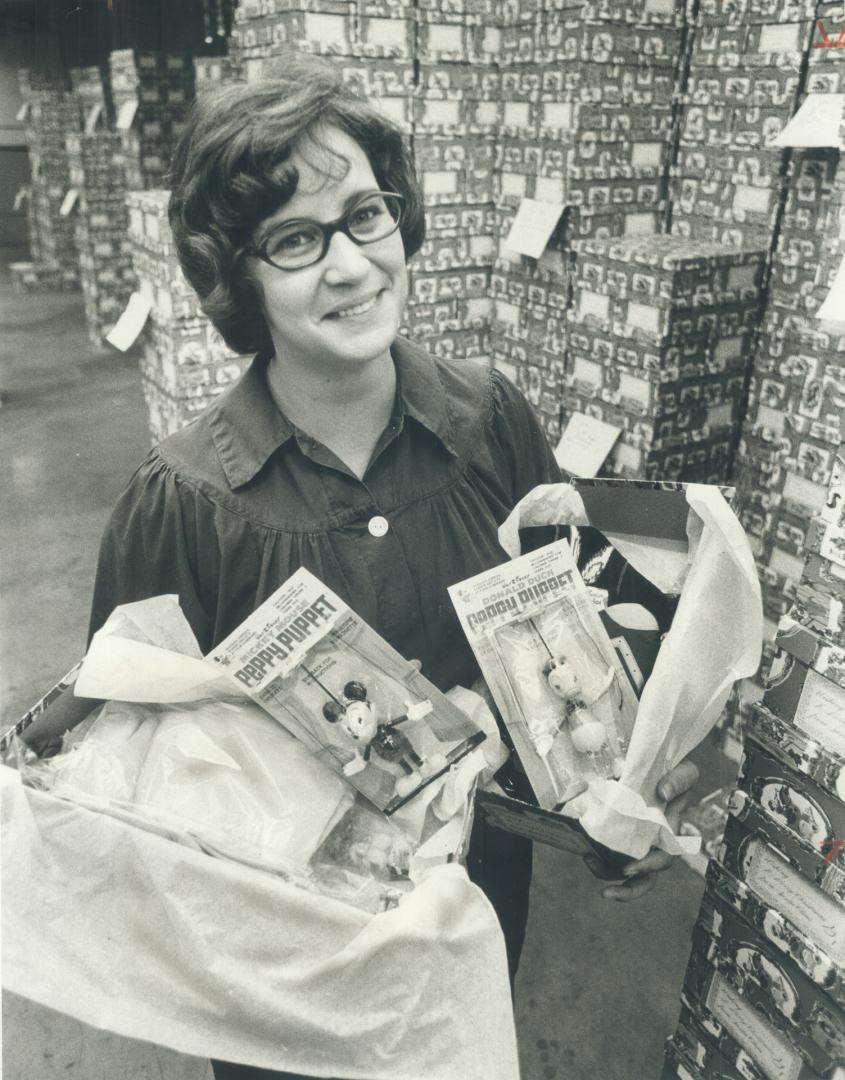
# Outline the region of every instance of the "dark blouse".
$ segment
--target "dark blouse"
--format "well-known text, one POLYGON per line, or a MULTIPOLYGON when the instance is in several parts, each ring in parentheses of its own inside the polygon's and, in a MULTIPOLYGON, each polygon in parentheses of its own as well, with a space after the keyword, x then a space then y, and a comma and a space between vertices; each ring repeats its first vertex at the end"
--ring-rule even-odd
POLYGON ((397 339, 392 351, 397 373, 397 393, 393 419, 380 438, 363 480, 357 479, 332 452, 291 424, 277 409, 266 385, 266 359, 256 358, 241 380, 193 424, 165 440, 140 466, 116 506, 103 537, 94 594, 90 633, 100 627, 114 606, 161 593, 176 593, 204 653, 225 637, 300 566, 308 567, 406 657, 421 659, 424 673, 443 690, 458 683, 470 686, 478 671, 453 612, 446 587, 505 560, 496 531, 515 503, 534 486, 560 478, 554 458, 528 403, 501 373, 474 363, 437 360, 407 340, 397 339))

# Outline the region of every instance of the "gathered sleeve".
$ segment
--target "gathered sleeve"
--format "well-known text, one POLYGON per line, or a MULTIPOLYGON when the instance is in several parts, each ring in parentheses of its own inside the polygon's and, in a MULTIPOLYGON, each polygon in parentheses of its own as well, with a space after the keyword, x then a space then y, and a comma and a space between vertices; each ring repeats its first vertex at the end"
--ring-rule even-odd
POLYGON ((136 472, 115 506, 102 538, 96 573, 89 629, 89 640, 103 624, 116 606, 167 593, 175 593, 203 651, 210 647, 213 616, 201 599, 199 562, 213 563, 219 557, 213 531, 203 528, 204 507, 197 492, 178 478, 157 451, 153 451, 136 472))
POLYGON ((504 473, 512 478, 513 487, 511 494, 513 506, 536 485, 559 482, 562 477, 551 447, 530 404, 524 396, 503 373, 494 368, 490 372, 492 387, 492 423, 495 441, 502 459, 504 473))

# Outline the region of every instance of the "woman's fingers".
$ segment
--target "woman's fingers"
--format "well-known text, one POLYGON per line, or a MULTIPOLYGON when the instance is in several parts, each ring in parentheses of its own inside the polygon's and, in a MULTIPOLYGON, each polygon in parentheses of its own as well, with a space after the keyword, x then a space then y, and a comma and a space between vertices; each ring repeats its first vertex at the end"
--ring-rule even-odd
POLYGON ((653 873, 665 871, 673 865, 674 858, 661 849, 653 848, 642 859, 634 861, 626 865, 623 872, 626 878, 631 878, 644 873, 653 873))
POLYGON ((699 777, 698 767, 687 757, 662 777, 657 786, 658 797, 666 803, 670 803, 674 800, 686 794, 695 784, 699 777))
POLYGON ((602 898, 625 903, 639 898, 649 892, 655 885, 657 878, 656 872, 640 874, 620 884, 609 886, 602 891, 602 898))

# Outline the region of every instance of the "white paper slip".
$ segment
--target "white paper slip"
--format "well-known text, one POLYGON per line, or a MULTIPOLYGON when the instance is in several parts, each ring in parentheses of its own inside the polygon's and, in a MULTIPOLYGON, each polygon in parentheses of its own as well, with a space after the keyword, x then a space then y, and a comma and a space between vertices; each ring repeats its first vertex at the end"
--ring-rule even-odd
POLYGON ((24 185, 16 192, 13 203, 13 210, 17 211, 20 210, 24 202, 30 198, 30 190, 28 186, 24 185))
POLYGON ((575 413, 571 417, 555 451, 555 458, 559 466, 574 476, 585 477, 595 477, 603 464, 620 434, 621 429, 591 416, 575 413))
POLYGON ((828 295, 816 314, 816 319, 838 322, 845 322, 845 256, 843 256, 828 295))
POLYGON ((102 114, 103 107, 102 103, 95 103, 88 112, 85 119, 84 130, 85 134, 91 134, 95 131, 99 119, 102 114))
POLYGON ((28 117, 30 109, 30 102, 24 102, 18 110, 15 116, 16 121, 23 123, 28 117))
POLYGON ((79 191, 74 188, 70 188, 66 193, 60 208, 59 212, 61 216, 68 216, 71 212, 77 201, 79 196, 79 191))
POLYGON ((126 351, 137 339, 143 329, 152 307, 152 297, 137 291, 131 295, 126 307, 115 325, 105 338, 109 343, 121 351, 126 351))
POLYGON ((538 259, 543 253, 564 209, 564 203, 551 203, 527 198, 522 200, 503 246, 506 250, 514 251, 538 259))
POLYGON ((845 113, 845 94, 814 94, 810 93, 796 113, 770 145, 774 146, 804 148, 845 148, 840 135, 840 129, 845 113))
POLYGON ((119 130, 129 130, 132 124, 138 108, 138 103, 137 99, 131 99, 124 102, 119 109, 116 120, 116 128, 119 130))

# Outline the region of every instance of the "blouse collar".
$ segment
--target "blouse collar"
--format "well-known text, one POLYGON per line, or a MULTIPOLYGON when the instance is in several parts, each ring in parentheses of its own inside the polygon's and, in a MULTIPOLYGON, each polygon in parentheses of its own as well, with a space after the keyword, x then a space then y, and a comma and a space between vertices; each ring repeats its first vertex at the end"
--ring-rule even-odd
MULTIPOLYGON (((301 432, 275 406, 266 383, 267 356, 258 354, 235 386, 217 402, 209 418, 212 435, 219 459, 230 486, 235 489, 249 482, 278 448, 301 432)), ((440 379, 436 361, 422 348, 402 338, 397 338, 391 350, 397 373, 397 392, 400 417, 410 417, 435 435, 449 452, 455 455, 453 426, 448 399, 440 379)))

